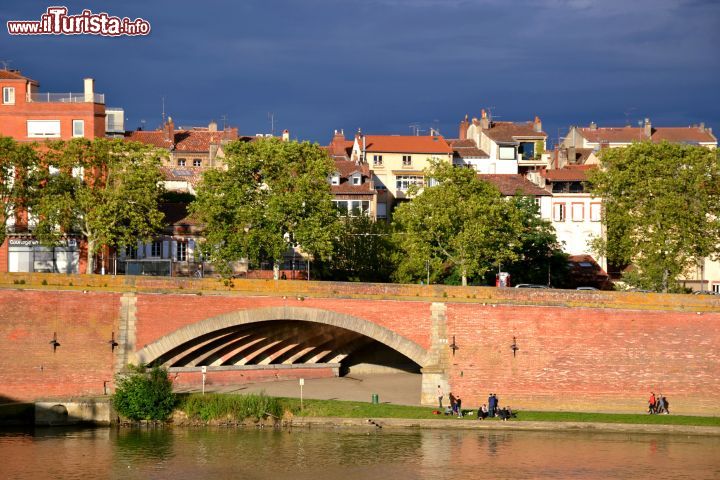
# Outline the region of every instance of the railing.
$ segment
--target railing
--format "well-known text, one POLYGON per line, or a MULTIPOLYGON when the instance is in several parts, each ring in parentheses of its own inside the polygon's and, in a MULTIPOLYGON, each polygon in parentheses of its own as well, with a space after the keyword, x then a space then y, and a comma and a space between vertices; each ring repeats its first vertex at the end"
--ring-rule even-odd
POLYGON ((27 96, 27 102, 54 103, 96 103, 103 104, 105 103, 104 94, 94 93, 89 94, 81 93, 29 93, 27 96))

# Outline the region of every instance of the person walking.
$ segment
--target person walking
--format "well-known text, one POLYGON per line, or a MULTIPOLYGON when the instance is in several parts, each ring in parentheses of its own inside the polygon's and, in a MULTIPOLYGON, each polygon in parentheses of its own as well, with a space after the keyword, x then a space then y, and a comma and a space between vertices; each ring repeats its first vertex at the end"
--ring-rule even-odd
POLYGON ((444 395, 444 394, 443 390, 439 384, 437 387, 437 393, 439 405, 439 408, 442 412, 443 407, 442 403, 444 395))
POLYGON ((460 397, 459 396, 456 399, 456 403, 458 419, 463 417, 462 408, 462 401, 460 397))
POLYGON ((651 395, 648 401, 648 413, 651 414, 656 413, 656 398, 654 392, 651 392, 651 395))

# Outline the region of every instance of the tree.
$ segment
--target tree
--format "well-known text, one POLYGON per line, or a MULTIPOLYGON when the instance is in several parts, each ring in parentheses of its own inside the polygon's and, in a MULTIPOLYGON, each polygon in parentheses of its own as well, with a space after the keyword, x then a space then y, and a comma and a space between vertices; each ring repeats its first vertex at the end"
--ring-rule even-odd
POLYGON ((26 206, 28 198, 33 195, 37 183, 33 172, 36 172, 39 161, 34 144, 20 144, 10 137, 0 137, 0 201, 2 205, 0 212, 0 246, 5 241, 8 222, 19 210, 26 206))
POLYGON ((139 239, 147 239, 162 228, 163 215, 157 207, 163 192, 161 173, 159 169, 162 152, 144 144, 99 138, 92 141, 85 139, 50 142, 41 160, 48 168, 43 169, 42 185, 32 200, 30 207, 39 220, 34 234, 44 243, 52 244, 68 233, 81 233, 87 241, 88 249, 87 273, 94 273, 94 256, 103 246, 118 247, 135 245, 139 239))
POLYGON ((635 265, 633 271, 623 278, 632 285, 664 292, 681 290, 677 278, 696 265, 698 260, 705 257, 717 257, 720 251, 720 163, 717 150, 710 150, 703 147, 674 144, 642 142, 623 148, 604 150, 601 156, 601 168, 594 172, 590 179, 593 193, 604 199, 604 219, 607 230, 607 238, 594 239, 595 249, 614 263, 635 265))
POLYGON ((457 168, 446 162, 431 160, 431 165, 425 172, 425 177, 438 184, 421 189, 411 189, 410 194, 416 196, 409 202, 404 203, 395 209, 393 216, 396 227, 398 243, 403 253, 396 276, 399 281, 407 281, 425 278, 426 268, 432 271, 435 279, 444 272, 444 265, 456 270, 463 285, 467 285, 468 277, 482 276, 492 267, 518 259, 518 237, 523 227, 521 214, 514 204, 505 200, 494 186, 477 178, 473 170, 457 168))
POLYGON ((557 239, 555 230, 550 222, 541 218, 539 208, 532 197, 517 195, 511 201, 520 213, 523 227, 518 237, 517 248, 519 259, 501 267, 503 270, 509 273, 514 284, 523 283, 546 284, 558 287, 566 285, 568 270, 568 255, 563 252, 560 244, 557 239))
POLYGON ((334 208, 327 178, 335 169, 327 153, 315 144, 281 141, 277 139, 263 139, 250 142, 236 141, 226 148, 227 170, 207 170, 198 188, 196 199, 189 208, 205 225, 205 241, 201 248, 221 273, 230 273, 230 263, 245 258, 257 261, 268 260, 278 267, 289 247, 299 245, 304 252, 321 259, 327 258, 332 251, 332 243, 338 232, 338 216, 334 208))
POLYGON ((331 279, 341 281, 384 282, 390 281, 395 265, 395 255, 396 247, 392 238, 392 228, 387 222, 379 221, 374 221, 366 215, 359 215, 355 217, 345 217, 341 219, 342 228, 338 235, 333 242, 333 252, 331 257, 324 266, 327 272, 324 276, 331 279))
POLYGON ((171 415, 176 403, 176 399, 172 389, 172 383, 168 376, 167 369, 155 366, 149 372, 143 367, 129 365, 129 374, 116 376, 117 386, 113 398, 113 405, 119 414, 134 421, 143 420, 153 420, 164 421, 171 415))

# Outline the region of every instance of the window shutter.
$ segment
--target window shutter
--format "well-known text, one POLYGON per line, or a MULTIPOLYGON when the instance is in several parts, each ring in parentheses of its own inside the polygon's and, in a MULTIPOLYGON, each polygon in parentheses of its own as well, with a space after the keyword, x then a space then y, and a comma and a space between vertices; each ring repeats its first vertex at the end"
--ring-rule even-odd
POLYGON ((169 258, 170 248, 169 241, 166 240, 162 242, 162 257, 163 259, 167 259, 169 258))
POLYGON ((174 239, 171 243, 171 257, 173 260, 177 260, 177 241, 175 240, 174 239))

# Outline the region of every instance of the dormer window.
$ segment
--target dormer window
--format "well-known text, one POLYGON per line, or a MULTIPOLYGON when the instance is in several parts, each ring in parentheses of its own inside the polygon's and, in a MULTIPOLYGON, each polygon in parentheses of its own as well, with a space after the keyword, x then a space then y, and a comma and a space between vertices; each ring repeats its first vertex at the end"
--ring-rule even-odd
POLYGON ((335 172, 337 173, 332 174, 330 178, 330 181, 331 185, 339 185, 340 183, 340 177, 339 173, 335 172))
POLYGON ((356 174, 352 176, 352 184, 355 185, 361 185, 362 182, 362 178, 360 174, 356 174))

